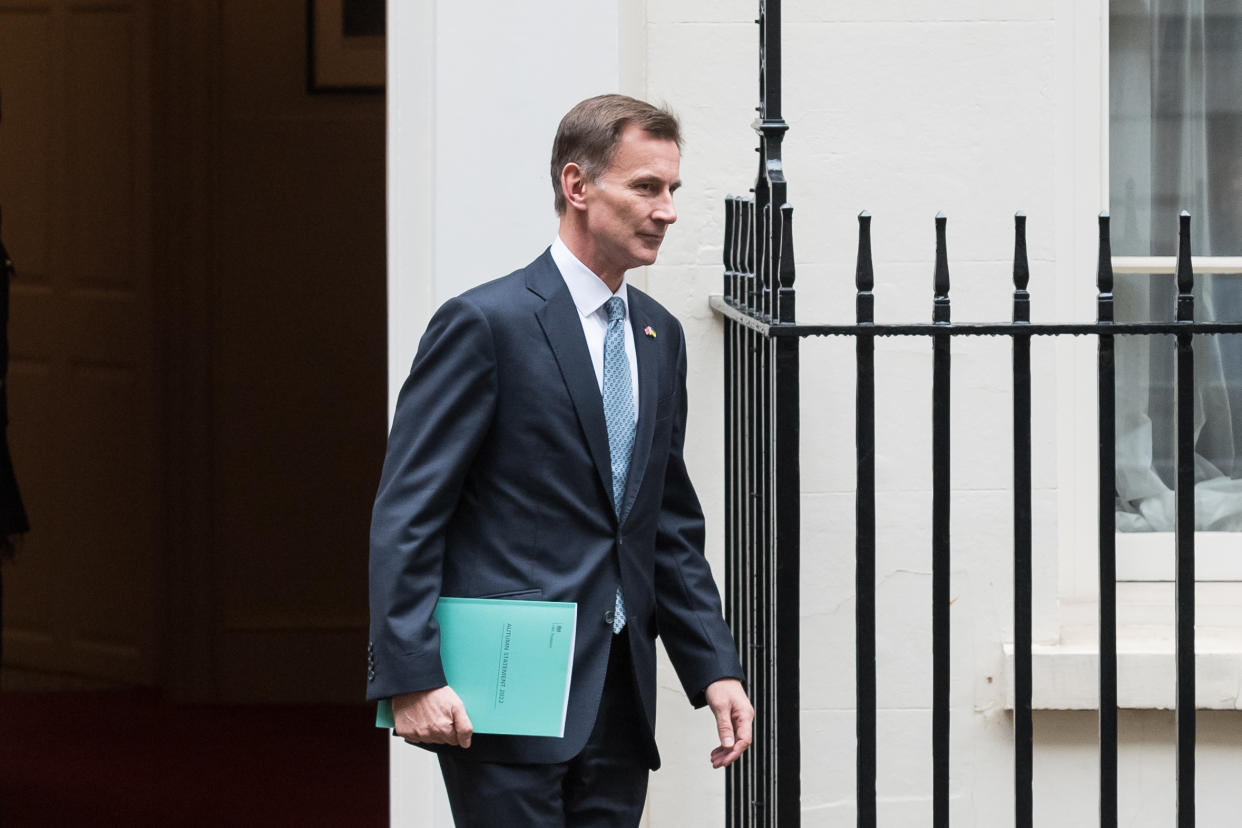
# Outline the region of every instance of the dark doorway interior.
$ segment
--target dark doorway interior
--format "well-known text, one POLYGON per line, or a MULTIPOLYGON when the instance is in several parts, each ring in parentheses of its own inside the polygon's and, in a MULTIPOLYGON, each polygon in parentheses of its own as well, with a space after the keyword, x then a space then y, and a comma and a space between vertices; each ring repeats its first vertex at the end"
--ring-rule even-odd
MULTIPOLYGON (((385 327, 384 96, 306 93, 305 0, 99 3, 88 0, 40 0, 0 14, 0 195, 6 245, 18 267, 10 304, 9 440, 32 528, 15 562, 5 564, 0 709, 4 732, 3 803, 74 804, 62 786, 40 787, 30 768, 64 769, 63 785, 96 773, 143 779, 155 757, 167 786, 118 786, 141 803, 170 802, 171 790, 216 801, 257 796, 265 770, 275 791, 307 784, 308 801, 387 802, 384 793, 332 791, 320 774, 339 772, 338 756, 357 760, 351 786, 385 780, 385 745, 361 699, 365 684, 367 523, 385 437, 385 327)), ((355 814, 334 824, 369 824, 355 814)))
POLYGON ((6 826, 100 825, 149 826, 314 825, 382 826, 387 824, 386 733, 372 728, 358 709, 334 705, 178 705, 162 701, 152 692, 115 691, 82 693, 8 693, 0 707, 0 811, 0 821, 6 826))

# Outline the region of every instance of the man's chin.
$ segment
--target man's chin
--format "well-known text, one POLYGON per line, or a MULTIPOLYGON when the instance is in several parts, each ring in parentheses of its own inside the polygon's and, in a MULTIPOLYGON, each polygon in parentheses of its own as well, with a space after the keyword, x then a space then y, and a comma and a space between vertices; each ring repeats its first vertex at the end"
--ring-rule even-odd
POLYGON ((636 252, 634 258, 637 263, 635 266, 642 266, 654 264, 657 258, 660 246, 660 241, 654 243, 645 245, 636 252))

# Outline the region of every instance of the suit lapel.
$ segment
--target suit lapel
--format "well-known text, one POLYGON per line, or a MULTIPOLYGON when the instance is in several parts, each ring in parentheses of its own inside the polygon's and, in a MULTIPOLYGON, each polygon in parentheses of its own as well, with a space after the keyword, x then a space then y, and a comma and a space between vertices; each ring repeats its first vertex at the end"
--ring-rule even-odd
POLYGON ((650 455, 654 430, 654 420, 661 387, 659 349, 658 339, 645 333, 650 317, 647 297, 630 286, 628 291, 630 320, 633 332, 639 379, 639 411, 633 448, 621 513, 621 522, 627 517, 641 486, 650 455))
POLYGON ((606 493, 612 492, 609 448, 601 395, 584 337, 580 317, 567 288, 549 253, 545 252, 528 270, 527 287, 546 301, 535 313, 552 350, 574 406, 600 480, 606 493))

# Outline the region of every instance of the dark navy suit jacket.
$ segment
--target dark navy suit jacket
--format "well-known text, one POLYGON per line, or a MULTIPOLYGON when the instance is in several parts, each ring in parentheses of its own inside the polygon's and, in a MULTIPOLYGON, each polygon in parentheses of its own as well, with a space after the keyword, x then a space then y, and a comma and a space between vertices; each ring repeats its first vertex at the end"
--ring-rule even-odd
POLYGON ((602 401, 577 310, 549 251, 527 267, 471 290, 441 306, 429 324, 398 400, 372 520, 370 563, 371 647, 367 698, 376 699, 445 685, 433 608, 439 596, 510 597, 578 603, 578 624, 571 690, 564 738, 477 735, 462 757, 488 761, 548 763, 569 760, 583 748, 595 721, 612 639, 611 616, 619 576, 623 588, 636 682, 646 719, 654 731, 656 688, 655 636, 660 636, 689 698, 700 707, 707 684, 724 677, 743 677, 735 646, 722 617, 718 591, 703 554, 704 520, 682 457, 686 416, 686 350, 680 324, 656 302, 631 286, 628 290, 638 368, 640 405, 626 493, 619 518, 612 505, 609 451, 602 401))

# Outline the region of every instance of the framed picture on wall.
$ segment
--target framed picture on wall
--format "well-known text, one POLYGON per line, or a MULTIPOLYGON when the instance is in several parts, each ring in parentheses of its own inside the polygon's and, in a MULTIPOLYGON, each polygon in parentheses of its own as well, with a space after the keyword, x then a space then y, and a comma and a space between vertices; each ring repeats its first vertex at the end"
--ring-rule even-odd
POLYGON ((385 53, 386 28, 385 13, 385 0, 307 0, 307 85, 310 93, 351 92, 379 93, 384 91, 386 66, 385 53))

